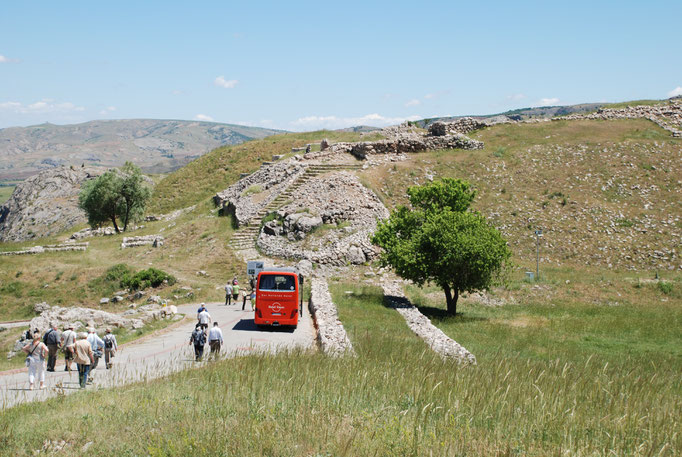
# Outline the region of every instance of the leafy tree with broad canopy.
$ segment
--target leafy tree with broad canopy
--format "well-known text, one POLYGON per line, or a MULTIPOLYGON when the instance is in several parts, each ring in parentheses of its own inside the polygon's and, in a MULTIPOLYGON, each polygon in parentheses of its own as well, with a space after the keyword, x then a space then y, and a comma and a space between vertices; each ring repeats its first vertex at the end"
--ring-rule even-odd
POLYGON ((481 214, 467 211, 476 193, 466 181, 450 178, 443 179, 426 185, 409 187, 407 191, 412 208, 401 206, 394 210, 388 219, 379 223, 371 242, 383 248, 380 258, 381 264, 391 266, 401 277, 411 280, 420 286, 429 282, 435 283, 444 290, 448 314, 455 315, 457 303, 460 293, 488 289, 500 275, 511 256, 507 243, 498 230, 489 224, 481 214))
POLYGON ((127 230, 129 223, 140 220, 143 216, 145 207, 151 195, 151 190, 144 182, 140 168, 127 161, 120 171, 109 170, 97 178, 84 183, 79 195, 79 207, 85 211, 88 217, 88 222, 92 228, 97 228, 110 221, 113 225, 116 233, 121 233, 117 219, 123 220, 123 231, 127 230))

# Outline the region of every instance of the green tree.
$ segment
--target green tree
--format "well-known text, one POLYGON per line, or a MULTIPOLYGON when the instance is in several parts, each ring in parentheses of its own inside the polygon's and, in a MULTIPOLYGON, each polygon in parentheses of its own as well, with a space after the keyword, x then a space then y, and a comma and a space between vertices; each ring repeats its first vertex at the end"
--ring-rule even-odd
POLYGON ((127 230, 129 223, 140 219, 144 213, 146 205, 151 195, 151 190, 145 185, 140 168, 127 161, 120 171, 110 170, 93 180, 84 183, 79 196, 79 207, 85 211, 88 217, 88 221, 92 228, 97 228, 110 221, 117 234, 121 231, 118 224, 119 219, 123 221, 123 231, 127 230))
POLYGON ((448 313, 454 315, 460 293, 488 289, 499 276, 511 256, 506 242, 498 230, 491 226, 479 213, 467 211, 476 193, 467 182, 455 179, 446 178, 428 185, 409 187, 408 192, 411 208, 401 206, 391 213, 390 218, 380 223, 372 239, 373 243, 383 248, 380 258, 382 264, 392 266, 397 274, 420 285, 431 282, 436 284, 443 289, 446 299, 448 313))
POLYGON ((120 194, 125 204, 123 207, 121 216, 124 224, 124 231, 126 230, 130 222, 139 221, 144 214, 144 210, 151 196, 151 189, 145 185, 140 168, 130 162, 126 162, 122 168, 123 176, 121 181, 120 194))

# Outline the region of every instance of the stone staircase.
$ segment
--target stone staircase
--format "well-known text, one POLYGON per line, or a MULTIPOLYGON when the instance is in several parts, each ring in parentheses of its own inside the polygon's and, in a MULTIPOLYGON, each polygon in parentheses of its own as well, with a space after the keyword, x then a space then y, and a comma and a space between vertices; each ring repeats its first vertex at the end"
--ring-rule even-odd
POLYGON ((296 190, 312 178, 328 172, 344 170, 357 170, 362 169, 363 164, 318 164, 308 166, 303 174, 296 179, 280 194, 272 201, 262 209, 244 225, 235 232, 229 242, 229 246, 236 250, 243 250, 253 248, 260 231, 261 223, 264 217, 280 208, 290 201, 294 199, 296 190))

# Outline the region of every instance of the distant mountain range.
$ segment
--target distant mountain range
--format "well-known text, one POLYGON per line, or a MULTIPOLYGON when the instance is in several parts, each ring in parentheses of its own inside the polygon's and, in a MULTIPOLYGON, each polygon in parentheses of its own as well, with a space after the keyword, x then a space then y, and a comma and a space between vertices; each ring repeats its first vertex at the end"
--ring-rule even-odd
POLYGON ((236 125, 196 121, 132 119, 128 120, 101 120, 72 125, 56 125, 47 123, 35 126, 0 129, 0 181, 23 179, 47 169, 63 165, 97 165, 109 167, 119 166, 128 161, 132 161, 148 173, 159 173, 171 171, 181 167, 196 158, 219 146, 237 144, 283 132, 276 130, 236 125))

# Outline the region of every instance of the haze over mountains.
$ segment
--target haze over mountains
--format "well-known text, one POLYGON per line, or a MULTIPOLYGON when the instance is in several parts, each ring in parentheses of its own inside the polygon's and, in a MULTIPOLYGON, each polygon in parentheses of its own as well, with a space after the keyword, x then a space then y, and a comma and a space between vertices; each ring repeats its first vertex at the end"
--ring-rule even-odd
POLYGON ((63 165, 98 165, 111 167, 120 165, 131 160, 148 173, 162 173, 177 169, 194 159, 219 146, 237 144, 253 139, 259 139, 280 132, 276 130, 237 125, 195 121, 139 119, 125 120, 99 120, 73 125, 56 125, 47 123, 28 127, 15 127, 0 129, 0 180, 12 180, 23 179, 43 170, 63 165))

